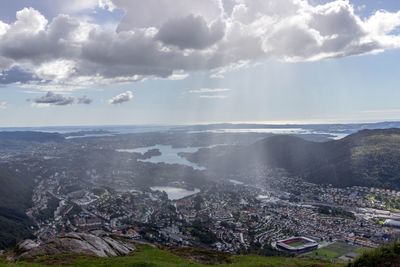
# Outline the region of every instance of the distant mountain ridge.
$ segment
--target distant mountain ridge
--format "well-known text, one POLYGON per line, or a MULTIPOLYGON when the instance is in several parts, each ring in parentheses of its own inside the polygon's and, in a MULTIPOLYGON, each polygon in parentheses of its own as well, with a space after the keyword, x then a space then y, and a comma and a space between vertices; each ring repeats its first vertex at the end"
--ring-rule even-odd
POLYGON ((0 131, 0 140, 3 141, 18 141, 39 142, 59 141, 63 141, 65 139, 64 138, 61 134, 57 133, 38 132, 34 131, 0 131))
POLYGON ((400 121, 384 121, 386 122, 364 123, 347 123, 339 124, 341 123, 327 124, 271 124, 249 123, 230 123, 208 124, 196 125, 180 126, 175 129, 184 129, 194 131, 219 130, 224 129, 290 129, 297 128, 311 130, 319 132, 349 133, 354 133, 362 130, 369 129, 381 129, 400 128, 400 121))
POLYGON ((0 150, 11 149, 21 149, 26 148, 26 144, 36 144, 48 142, 61 142, 65 140, 65 139, 61 134, 57 133, 38 132, 34 131, 0 131, 0 150))

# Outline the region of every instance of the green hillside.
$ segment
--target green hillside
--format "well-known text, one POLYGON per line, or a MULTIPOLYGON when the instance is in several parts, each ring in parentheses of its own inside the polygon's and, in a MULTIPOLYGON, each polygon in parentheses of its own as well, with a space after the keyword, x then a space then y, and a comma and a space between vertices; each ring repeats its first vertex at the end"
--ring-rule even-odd
POLYGON ((19 261, 11 263, 0 257, 0 267, 32 267, 55 266, 90 267, 185 267, 189 266, 198 267, 214 266, 223 267, 381 267, 388 266, 395 267, 400 266, 400 242, 373 250, 368 250, 352 263, 348 264, 333 264, 326 262, 304 258, 278 257, 266 257, 250 255, 242 256, 233 256, 216 252, 206 251, 199 249, 178 249, 172 250, 161 249, 145 245, 138 245, 136 252, 129 256, 124 257, 104 258, 100 258, 84 256, 68 255, 51 256, 39 258, 33 261, 19 261))
POLYGON ((400 267, 400 242, 373 250, 368 250, 352 263, 348 264, 334 264, 323 261, 302 258, 290 257, 266 257, 251 255, 232 256, 228 254, 199 249, 175 249, 173 250, 161 249, 146 245, 137 245, 137 249, 133 254, 124 257, 104 258, 70 255, 55 255, 38 258, 33 261, 19 261, 11 263, 0 257, 0 267, 36 267, 59 266, 86 267, 191 267, 205 267, 209 266, 228 267, 382 267, 386 266, 395 267, 400 267))
MULTIPOLYGON (((271 157, 271 163, 277 166, 285 168, 295 175, 301 176, 312 182, 319 183, 330 183, 336 186, 354 186, 352 185, 383 187, 393 189, 400 189, 400 129, 388 129, 386 130, 365 130, 342 139, 323 143, 314 143, 306 141, 299 145, 299 142, 286 148, 287 150, 277 156, 271 157)), ((286 145, 279 143, 284 147, 286 145)))
POLYGON ((388 266, 393 267, 400 267, 400 243, 397 243, 390 245, 366 252, 360 257, 355 261, 347 267, 384 267, 388 266))
POLYGON ((250 256, 228 256, 217 253, 206 252, 201 250, 194 250, 189 253, 184 253, 187 257, 176 255, 182 253, 169 251, 142 245, 131 256, 110 258, 98 258, 82 256, 73 256, 69 255, 59 256, 51 256, 44 258, 40 258, 33 262, 24 262, 8 263, 0 260, 0 266, 9 267, 32 267, 55 266, 95 267, 187 267, 191 266, 196 267, 214 266, 225 267, 307 267, 329 267, 340 266, 314 260, 310 260, 295 258, 272 257, 250 256), (206 258, 207 264, 199 263, 193 260, 187 258, 206 258), (210 260, 215 262, 210 265, 210 260))
POLYGON ((191 155, 184 155, 190 160, 204 165, 218 173, 229 174, 229 172, 244 171, 250 172, 261 166, 266 166, 286 169, 292 176, 300 176, 311 182, 318 183, 329 183, 339 187, 356 185, 382 187, 393 189, 400 189, 400 129, 388 129, 384 130, 364 130, 341 139, 325 142, 313 142, 292 136, 273 136, 246 147, 236 148, 224 148, 204 149, 191 155))

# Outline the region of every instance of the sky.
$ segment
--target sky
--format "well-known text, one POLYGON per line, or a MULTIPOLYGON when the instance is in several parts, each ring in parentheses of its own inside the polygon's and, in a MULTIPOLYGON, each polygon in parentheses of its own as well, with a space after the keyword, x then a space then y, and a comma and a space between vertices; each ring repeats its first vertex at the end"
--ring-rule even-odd
POLYGON ((364 122, 400 120, 400 1, 390 0, 148 0, 40 0, 0 1, 0 127, 74 125, 188 124, 226 122, 276 123, 315 123, 364 122))

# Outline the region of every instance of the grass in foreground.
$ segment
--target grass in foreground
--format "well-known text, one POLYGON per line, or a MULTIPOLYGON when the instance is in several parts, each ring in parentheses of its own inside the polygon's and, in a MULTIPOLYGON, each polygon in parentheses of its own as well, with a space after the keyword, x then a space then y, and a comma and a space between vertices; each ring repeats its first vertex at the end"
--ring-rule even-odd
POLYGON ((400 267, 400 242, 389 245, 365 252, 355 261, 351 264, 349 264, 349 267, 388 267, 386 266, 393 267, 400 267))
MULTIPOLYGON (((244 256, 232 256, 224 259, 225 263, 210 265, 200 264, 178 256, 170 251, 141 245, 133 255, 124 257, 106 258, 99 258, 83 256, 73 256, 69 255, 51 256, 39 258, 32 262, 24 262, 10 263, 0 260, 0 266, 9 267, 32 267, 55 266, 91 267, 204 267, 208 266, 229 267, 328 267, 341 266, 327 263, 319 260, 294 258, 274 257, 265 257, 248 255, 244 256)), ((212 256, 207 254, 207 257, 214 257, 212 256)), ((193 251, 193 254, 200 253, 193 251)))

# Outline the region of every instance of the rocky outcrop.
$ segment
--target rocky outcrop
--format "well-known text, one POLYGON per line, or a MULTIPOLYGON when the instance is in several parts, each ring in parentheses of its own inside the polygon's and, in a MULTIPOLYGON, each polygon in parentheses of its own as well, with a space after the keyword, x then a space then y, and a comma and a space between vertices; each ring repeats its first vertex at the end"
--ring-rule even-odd
POLYGON ((28 239, 18 244, 18 250, 21 252, 26 252, 38 247, 39 245, 38 243, 30 239, 28 239))
POLYGON ((121 256, 129 254, 130 252, 134 251, 134 246, 126 242, 114 239, 108 236, 97 236, 92 234, 80 233, 70 233, 59 237, 40 245, 35 243, 31 240, 27 240, 21 243, 19 247, 21 252, 22 252, 18 258, 23 259, 30 258, 34 258, 38 256, 60 254, 80 254, 92 256, 103 257, 121 256))

